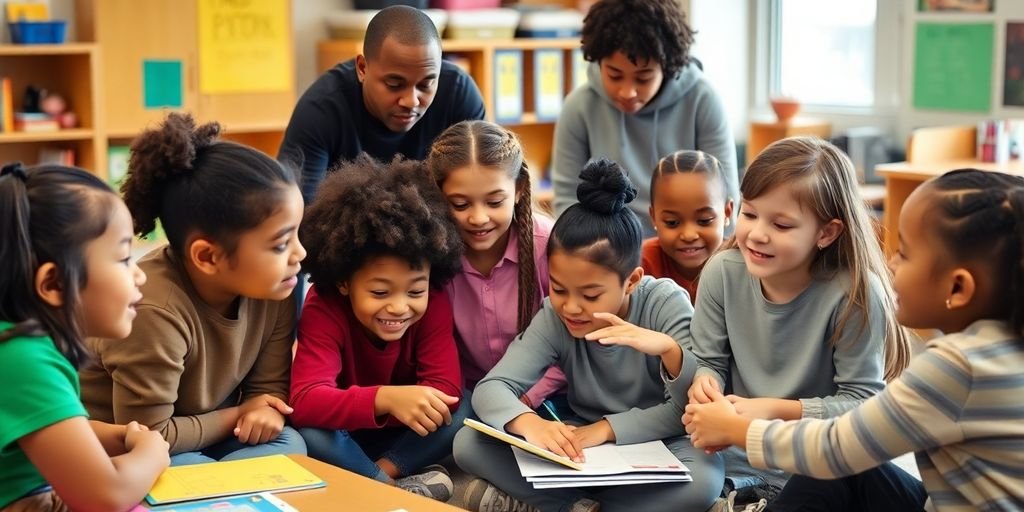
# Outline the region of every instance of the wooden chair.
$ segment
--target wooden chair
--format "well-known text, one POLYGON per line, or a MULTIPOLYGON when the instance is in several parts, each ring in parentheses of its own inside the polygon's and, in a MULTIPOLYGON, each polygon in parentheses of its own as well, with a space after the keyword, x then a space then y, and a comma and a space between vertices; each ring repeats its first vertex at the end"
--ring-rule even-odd
POLYGON ((913 130, 907 141, 906 161, 914 164, 972 159, 976 156, 976 127, 972 125, 946 126, 920 128, 913 130))

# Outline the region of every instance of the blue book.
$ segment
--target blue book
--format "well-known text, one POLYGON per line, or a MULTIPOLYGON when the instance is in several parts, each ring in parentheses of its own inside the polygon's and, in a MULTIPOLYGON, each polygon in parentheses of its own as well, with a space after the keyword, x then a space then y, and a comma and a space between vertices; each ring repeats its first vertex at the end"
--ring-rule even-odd
POLYGON ((260 493, 258 494, 244 495, 208 500, 189 502, 163 506, 152 506, 147 510, 169 512, 298 512, 295 508, 289 505, 279 498, 270 493, 260 493))

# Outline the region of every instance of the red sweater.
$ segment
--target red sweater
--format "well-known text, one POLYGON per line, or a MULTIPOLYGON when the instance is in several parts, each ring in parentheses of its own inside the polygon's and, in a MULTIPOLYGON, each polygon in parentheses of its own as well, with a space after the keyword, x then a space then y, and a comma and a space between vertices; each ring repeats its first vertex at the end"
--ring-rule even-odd
POLYGON ((352 430, 403 425, 393 417, 377 417, 374 413, 375 395, 382 385, 420 385, 433 387, 451 396, 461 397, 461 376, 458 356, 453 334, 453 316, 451 304, 444 291, 430 290, 428 308, 423 317, 411 326, 400 340, 386 343, 382 350, 369 340, 367 330, 354 317, 349 299, 337 293, 320 296, 314 288, 307 296, 298 325, 298 342, 292 369, 290 405, 295 409, 290 418, 295 426, 345 430, 352 430))

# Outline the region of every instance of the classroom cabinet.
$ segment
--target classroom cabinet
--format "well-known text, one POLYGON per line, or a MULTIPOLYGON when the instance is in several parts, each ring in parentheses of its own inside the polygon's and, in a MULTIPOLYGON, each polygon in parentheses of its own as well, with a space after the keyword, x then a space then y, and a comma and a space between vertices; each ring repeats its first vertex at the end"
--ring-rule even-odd
POLYGON ((106 120, 106 137, 117 144, 126 144, 143 129, 155 126, 170 111, 191 112, 200 122, 219 121, 224 127, 228 138, 252 145, 272 155, 276 152, 294 105, 295 97, 294 47, 290 0, 273 0, 262 2, 240 2, 224 0, 76 0, 76 26, 79 39, 94 42, 103 52, 100 74, 105 86, 98 105, 106 120))
POLYGON ((27 86, 40 87, 64 97, 70 110, 76 114, 78 123, 75 128, 52 131, 24 132, 0 132, 0 164, 19 160, 28 165, 36 164, 43 153, 55 150, 70 150, 73 156, 73 164, 94 171, 103 177, 106 166, 106 141, 104 135, 103 113, 97 108, 101 88, 100 58, 97 46, 92 44, 67 43, 51 45, 0 45, 0 78, 8 78, 11 83, 12 105, 15 111, 21 111, 22 96, 27 86))

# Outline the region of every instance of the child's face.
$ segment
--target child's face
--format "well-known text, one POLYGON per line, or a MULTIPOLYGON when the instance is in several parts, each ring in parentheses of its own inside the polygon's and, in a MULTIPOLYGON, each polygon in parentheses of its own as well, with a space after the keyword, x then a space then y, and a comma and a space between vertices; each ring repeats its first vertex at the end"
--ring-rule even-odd
POLYGON ((561 251, 556 251, 549 255, 550 287, 549 292, 552 306, 574 338, 582 338, 587 334, 608 325, 606 321, 593 318, 593 313, 602 312, 612 313, 624 319, 628 313, 629 296, 643 275, 642 269, 638 268, 624 281, 620 279, 617 273, 584 258, 561 251))
POLYGON ((616 108, 627 114, 634 114, 639 111, 656 96, 663 82, 663 71, 659 62, 652 60, 642 60, 638 59, 636 64, 630 61, 627 55, 621 51, 616 52, 600 60, 600 67, 603 87, 609 98, 613 101, 616 108))
POLYGON ((777 186, 755 199, 746 199, 742 201, 735 234, 738 247, 744 258, 748 271, 761 280, 766 293, 770 295, 770 290, 790 290, 806 286, 810 279, 810 265, 818 249, 832 243, 842 230, 836 232, 834 228, 837 221, 822 225, 813 213, 802 207, 787 186, 777 186))
POLYGON ((898 228, 899 236, 899 250, 890 258, 889 266, 894 276, 893 285, 896 293, 897 319, 900 324, 912 328, 941 328, 948 314, 945 304, 949 288, 941 277, 945 266, 936 248, 938 240, 931 240, 932 235, 925 232, 925 219, 930 218, 931 205, 928 199, 927 187, 920 187, 911 194, 901 209, 898 228))
POLYGON ((225 258, 221 264, 221 282, 235 294, 254 299, 273 300, 282 300, 290 296, 297 283, 300 264, 306 253, 297 236, 303 213, 303 202, 298 187, 290 186, 281 196, 280 203, 276 211, 256 227, 242 234, 239 238, 236 250, 232 258, 225 258))
POLYGON ((131 333, 132 322, 136 316, 135 305, 143 298, 139 288, 146 282, 146 276, 131 258, 131 244, 133 237, 132 219, 125 205, 119 199, 115 204, 110 222, 105 232, 84 246, 84 253, 87 276, 87 283, 80 293, 81 315, 84 334, 88 336, 118 339, 127 337, 131 333))
POLYGON ((495 251, 499 254, 505 250, 508 231, 512 223, 515 204, 518 199, 515 181, 500 169, 471 165, 450 172, 444 182, 442 188, 457 221, 461 236, 468 250, 474 252, 495 251))
POLYGON ((707 260, 722 243, 727 219, 732 215, 732 203, 726 203, 724 188, 718 179, 705 173, 669 173, 658 179, 655 185, 654 202, 649 210, 662 248, 679 272, 691 279, 695 278, 707 260))
POLYGON ((346 282, 339 284, 339 291, 349 298, 355 317, 372 335, 383 341, 397 341, 401 339, 410 326, 422 318, 428 306, 428 299, 430 266, 426 261, 418 268, 413 268, 406 260, 392 256, 379 256, 368 259, 346 282))

